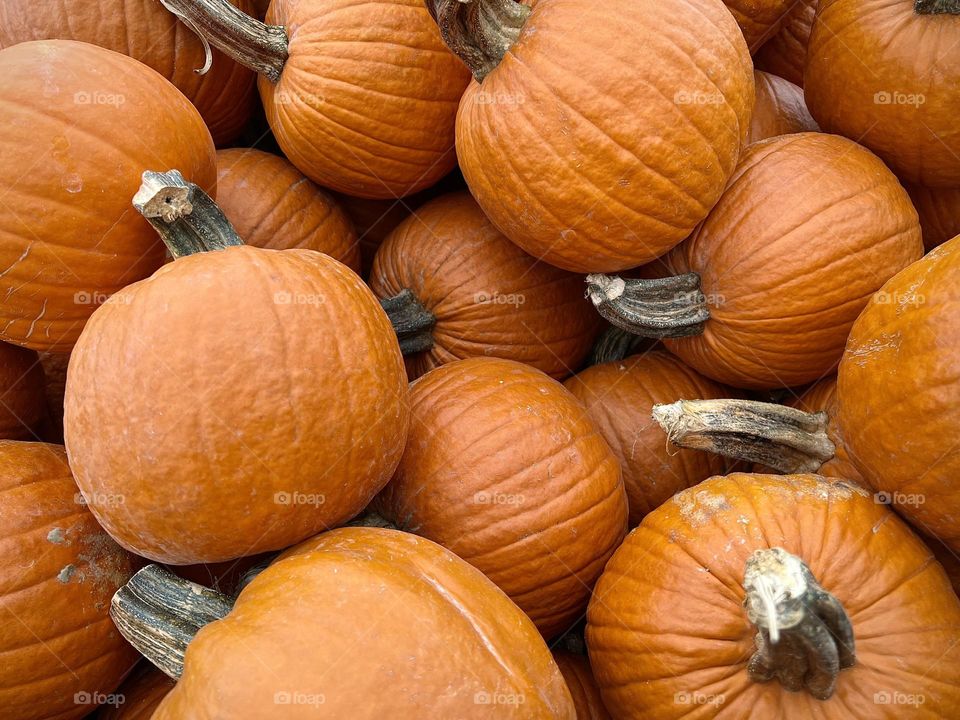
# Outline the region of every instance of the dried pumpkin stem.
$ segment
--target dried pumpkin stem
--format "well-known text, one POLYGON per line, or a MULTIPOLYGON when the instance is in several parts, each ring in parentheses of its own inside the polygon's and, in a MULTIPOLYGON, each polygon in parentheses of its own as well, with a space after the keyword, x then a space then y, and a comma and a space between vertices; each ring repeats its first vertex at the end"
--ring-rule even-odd
POLYGON ((600 315, 613 325, 638 336, 652 338, 675 338, 702 334, 706 322, 710 317, 705 298, 700 289, 700 276, 694 272, 681 275, 657 279, 628 279, 600 274, 587 275, 587 293, 600 315))
POLYGON ((799 558, 780 548, 758 550, 747 560, 744 581, 745 598, 744 605, 748 619, 757 627, 756 650, 748 663, 747 671, 751 680, 762 683, 776 678, 788 691, 806 690, 818 700, 828 700, 834 692, 839 671, 856 663, 852 625, 841 603, 821 587, 807 565, 799 558))
POLYGON ((960 0, 915 0, 915 13, 923 15, 948 14, 960 15, 960 0))
POLYGON ((276 83, 279 79, 288 57, 288 38, 284 27, 268 25, 244 13, 226 0, 162 0, 163 5, 178 17, 205 41, 217 48, 233 60, 276 83))
POLYGON ((816 472, 822 464, 834 456, 835 447, 827 435, 828 416, 825 412, 809 413, 782 405, 746 400, 722 399, 718 400, 683 400, 670 404, 654 405, 652 413, 653 419, 662 427, 671 443, 681 447, 708 451, 731 458, 759 463, 786 473, 816 472))
POLYGON ((144 656, 171 678, 178 679, 182 673, 184 656, 187 646, 202 627, 226 616, 233 608, 233 598, 185 580, 158 565, 151 564, 138 571, 126 584, 116 592, 111 602, 110 615, 122 635, 144 656))
POLYGON ((406 356, 429 350, 434 345, 432 330, 436 323, 436 317, 426 309, 410 289, 404 289, 397 295, 391 298, 382 299, 380 303, 389 318, 398 338, 402 354, 406 356))
POLYGON ((517 40, 531 8, 514 0, 426 0, 427 8, 438 25, 442 38, 451 51, 459 57, 470 70, 477 82, 481 82, 499 63, 517 40))
POLYGON ((601 335, 594 344, 587 365, 592 366, 614 361, 622 360, 638 351, 645 344, 645 339, 616 326, 610 325, 601 335))

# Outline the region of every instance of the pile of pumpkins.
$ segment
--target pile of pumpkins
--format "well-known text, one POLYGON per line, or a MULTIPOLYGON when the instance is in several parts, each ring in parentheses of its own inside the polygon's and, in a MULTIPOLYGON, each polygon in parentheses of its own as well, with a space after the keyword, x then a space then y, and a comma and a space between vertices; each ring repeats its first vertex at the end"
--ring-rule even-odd
POLYGON ((960 207, 960 0, 272 0, 2 0, 0 15, 0 717, 5 720, 399 718, 871 719, 960 717, 960 207))

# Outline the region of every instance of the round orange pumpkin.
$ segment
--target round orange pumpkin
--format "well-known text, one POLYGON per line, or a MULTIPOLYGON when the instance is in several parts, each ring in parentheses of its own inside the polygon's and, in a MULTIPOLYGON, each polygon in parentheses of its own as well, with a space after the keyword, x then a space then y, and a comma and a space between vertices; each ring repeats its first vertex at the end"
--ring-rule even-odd
POLYGON ((930 188, 918 185, 906 184, 907 190, 919 215, 925 249, 930 250, 959 235, 960 235, 960 188, 930 188))
POLYGON ((218 177, 217 203, 246 244, 258 247, 282 250, 300 248, 322 252, 338 260, 356 272, 360 270, 360 255, 356 234, 349 218, 328 193, 314 184, 283 158, 255 149, 230 149, 217 152, 218 177))
POLYGON ((960 709, 960 603, 930 551, 893 513, 856 485, 809 475, 733 475, 712 479, 682 492, 646 517, 613 556, 596 587, 589 609, 586 635, 591 664, 606 705, 614 718, 675 719, 694 717, 859 720, 957 717, 960 709))
MULTIPOLYGON (((19 720, 68 720, 84 717, 111 694, 139 657, 116 629, 108 614, 112 594, 133 574, 133 559, 108 537, 79 498, 62 446, 2 440, 0 444, 0 605, 3 611, 3 631, 0 635, 0 706, 4 717, 19 720)), ((121 499, 114 497, 103 500, 116 503, 121 499)))
POLYGON ((407 447, 393 479, 378 497, 377 510, 396 525, 440 543, 482 571, 528 614, 546 638, 567 630, 583 612, 594 580, 626 533, 627 503, 616 458, 577 400, 558 383, 537 370, 506 359, 476 358, 449 363, 420 378, 411 387, 411 429, 407 447))
POLYGON ((4 343, 0 343, 0 440, 34 440, 41 429, 47 416, 44 369, 36 352, 4 343))
POLYGON ((143 172, 153 165, 167 169, 175 166, 204 189, 216 186, 214 146, 198 112, 180 92, 150 68, 126 56, 88 44, 70 41, 38 41, 18 44, 0 51, 0 101, 4 108, 4 121, 0 127, 0 183, 5 193, 0 210, 0 292, 5 300, 0 307, 0 340, 40 350, 69 351, 90 315, 111 293, 152 273, 163 261, 165 251, 148 224, 129 207, 143 172))
MULTIPOLYGON (((412 345, 406 361, 411 380, 444 363, 476 356, 498 357, 524 362, 558 379, 569 376, 585 359, 600 328, 599 318, 584 297, 583 278, 538 261, 509 241, 489 221, 468 193, 462 192, 431 200, 395 229, 377 252, 369 284, 381 299, 394 298, 406 290, 413 294, 400 310, 415 302, 422 320, 415 331, 424 342, 412 345)), ((396 316, 397 312, 388 307, 388 314, 396 316)))
POLYGON ((120 686, 116 693, 117 703, 104 705, 96 716, 96 720, 149 720, 158 706, 175 685, 174 681, 151 666, 143 665, 120 686))
POLYGON ((802 87, 809 39, 817 9, 820 0, 798 0, 792 7, 785 17, 779 29, 754 55, 754 64, 757 69, 776 75, 802 87))
POLYGON ((594 678, 586 655, 579 654, 564 650, 554 650, 553 657, 559 668, 570 691, 576 711, 577 720, 610 720, 610 715, 603 704, 599 689, 594 678))
POLYGON ((811 116, 804 102, 803 90, 789 81, 774 75, 760 71, 754 71, 756 99, 747 142, 751 143, 781 135, 820 130, 811 116))

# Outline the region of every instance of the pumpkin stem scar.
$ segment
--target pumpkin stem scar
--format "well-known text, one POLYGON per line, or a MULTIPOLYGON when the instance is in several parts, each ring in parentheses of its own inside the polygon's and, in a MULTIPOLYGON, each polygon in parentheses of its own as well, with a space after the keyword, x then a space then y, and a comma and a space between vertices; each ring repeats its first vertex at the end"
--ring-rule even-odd
POLYGON ((788 691, 806 690, 818 700, 827 700, 833 695, 839 670, 851 667, 856 663, 852 625, 843 607, 835 597, 824 590, 803 561, 781 548, 756 550, 746 562, 744 581, 744 606, 748 619, 757 627, 756 650, 748 663, 747 669, 750 679, 757 683, 777 679, 788 691))
POLYGON ((151 662, 171 678, 178 680, 183 671, 184 654, 188 645, 201 628, 226 616, 233 607, 233 598, 180 578, 161 566, 150 564, 139 571, 112 597, 110 615, 122 635, 151 662))
POLYGON ((825 412, 811 413, 773 403, 733 399, 713 400, 681 400, 675 403, 653 405, 652 417, 666 433, 670 442, 680 447, 703 450, 727 457, 758 463, 785 473, 815 472, 835 455, 835 447, 827 435, 828 416, 825 412))
POLYGON ((380 302, 392 325, 398 338, 402 354, 406 356, 429 350, 434 345, 432 331, 436 323, 436 317, 426 309, 410 289, 404 289, 397 295, 391 298, 382 299, 380 302))
POLYGON ((921 15, 950 14, 960 15, 960 0, 915 0, 914 8, 916 13, 921 15))
POLYGON ((700 276, 694 272, 676 276, 657 279, 628 279, 600 274, 591 274, 586 277, 588 295, 599 314, 614 326, 638 336, 652 338, 675 338, 702 334, 706 322, 710 317, 705 298, 700 289, 700 276))
POLYGON ((162 173, 148 171, 143 173, 141 186, 133 199, 133 206, 155 228, 175 259, 193 254, 223 249, 244 244, 221 210, 207 194, 196 185, 185 180, 178 170, 162 173))
POLYGON ((426 6, 439 27, 441 36, 447 46, 470 70, 477 82, 481 82, 500 62, 517 40, 531 11, 530 7, 513 0, 426 0, 426 6))
POLYGON ((586 366, 592 366, 614 361, 621 361, 638 350, 644 342, 644 338, 613 325, 609 325, 595 342, 586 366))
MULTIPOLYGON (((289 41, 284 27, 265 24, 243 12, 226 0, 162 0, 163 6, 175 15, 205 42, 212 45, 237 62, 276 83, 279 79, 287 59, 289 41)), ((210 57, 204 68, 209 69, 210 57)))

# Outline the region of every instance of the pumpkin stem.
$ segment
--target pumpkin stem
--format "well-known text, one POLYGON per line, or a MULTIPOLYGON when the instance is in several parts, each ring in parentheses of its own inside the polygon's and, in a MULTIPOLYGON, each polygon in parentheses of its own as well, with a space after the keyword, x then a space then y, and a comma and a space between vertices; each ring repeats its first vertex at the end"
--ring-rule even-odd
POLYGON ((241 11, 226 0, 163 0, 162 4, 182 21, 206 43, 211 44, 233 60, 276 83, 279 79, 288 57, 288 38, 284 27, 267 25, 241 11))
POLYGON ((915 0, 915 13, 922 15, 949 14, 960 15, 960 0, 915 0))
POLYGON ((481 82, 495 68, 517 40, 530 11, 530 7, 514 0, 426 0, 426 6, 439 28, 442 39, 452 52, 459 57, 470 70, 477 82, 481 82))
POLYGON ((653 406, 652 417, 666 433, 670 442, 681 447, 708 451, 727 457, 759 463, 786 473, 816 472, 822 464, 834 456, 835 447, 827 435, 828 416, 824 412, 810 413, 778 404, 746 400, 722 399, 718 400, 683 400, 670 404, 661 404, 653 406))
POLYGON ((609 325, 595 342, 587 362, 588 367, 614 361, 621 361, 638 351, 644 345, 645 339, 613 325, 609 325))
POLYGON ((141 186, 133 199, 133 206, 148 220, 164 241, 174 258, 198 253, 223 249, 244 244, 233 227, 213 200, 198 186, 185 180, 178 170, 162 173, 148 171, 143 173, 141 186))
POLYGON ((406 356, 429 350, 434 344, 432 334, 432 330, 436 323, 436 317, 426 309, 410 289, 404 289, 397 296, 380 300, 381 305, 387 314, 398 338, 402 354, 406 356))
POLYGON ((853 666, 856 661, 852 625, 841 603, 821 587, 807 565, 799 558, 780 548, 756 550, 746 562, 744 581, 745 596, 744 605, 748 619, 757 627, 756 650, 747 665, 749 677, 755 682, 765 682, 775 678, 789 691, 806 690, 819 700, 827 700, 833 695, 839 670, 853 666))
POLYGON ((233 607, 233 598, 183 579, 158 565, 150 564, 139 571, 112 597, 110 615, 120 632, 128 642, 163 672, 175 680, 182 675, 184 654, 190 642, 202 627, 226 616, 233 607))
POLYGON ((395 530, 399 529, 396 524, 388 520, 378 513, 374 511, 369 511, 355 518, 346 524, 345 526, 352 527, 382 528, 395 530))
POLYGON ((587 294, 602 317, 615 326, 635 335, 651 338, 675 338, 701 334, 710 315, 705 298, 700 289, 700 276, 693 273, 658 279, 628 279, 600 274, 587 275, 587 294))

